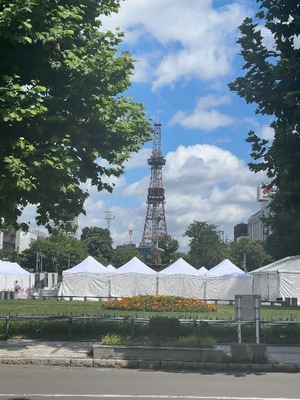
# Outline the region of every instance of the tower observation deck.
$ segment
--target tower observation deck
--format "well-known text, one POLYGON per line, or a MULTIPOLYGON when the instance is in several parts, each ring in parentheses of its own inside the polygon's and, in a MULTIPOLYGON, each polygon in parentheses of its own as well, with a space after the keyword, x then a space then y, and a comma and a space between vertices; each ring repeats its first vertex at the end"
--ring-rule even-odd
MULTIPOLYGON (((148 189, 147 202, 147 209, 144 227, 140 246, 140 250, 148 248, 149 249, 148 253, 151 252, 153 257, 153 249, 158 249, 158 236, 167 234, 167 228, 164 205, 165 203, 165 192, 162 181, 162 169, 166 162, 166 161, 161 152, 161 123, 155 123, 154 126, 153 146, 151 156, 147 161, 151 171, 150 185, 148 189)), ((141 251, 144 254, 145 256, 145 252, 141 251)))

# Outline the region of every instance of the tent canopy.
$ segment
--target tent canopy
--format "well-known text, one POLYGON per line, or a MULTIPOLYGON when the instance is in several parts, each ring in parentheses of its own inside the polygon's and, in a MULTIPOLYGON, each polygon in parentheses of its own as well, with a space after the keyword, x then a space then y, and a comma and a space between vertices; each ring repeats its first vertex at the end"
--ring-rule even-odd
POLYGON ((281 272, 296 273, 300 273, 300 255, 296 255, 298 256, 293 256, 287 257, 269 264, 265 266, 259 268, 251 272, 251 273, 274 272, 281 272))
POLYGON ((241 275, 246 273, 243 271, 234 264, 229 260, 225 259, 207 272, 206 276, 214 276, 235 275, 241 275))
POLYGON ((0 261, 0 290, 3 291, 7 290, 9 291, 14 290, 16 280, 19 284, 22 290, 26 290, 30 288, 34 282, 34 275, 22 268, 21 266, 14 262, 0 261))
POLYGON ((15 262, 11 262, 5 261, 0 260, 0 274, 8 276, 9 275, 20 275, 29 276, 30 274, 30 272, 29 272, 24 269, 19 265, 15 262))
POLYGON ((178 274, 185 275, 198 275, 197 270, 183 259, 181 258, 180 258, 168 267, 159 272, 159 275, 180 275, 178 274))
POLYGON ((82 274, 88 275, 105 274, 109 274, 110 272, 103 265, 91 256, 88 256, 87 258, 80 263, 73 267, 65 271, 63 271, 63 275, 82 274))
POLYGON ((197 276, 206 275, 208 271, 205 267, 201 267, 199 270, 195 270, 198 272, 196 272, 197 276))
POLYGON ((110 272, 116 273, 114 272, 116 272, 116 268, 112 265, 110 264, 108 265, 107 265, 106 269, 110 272))
POLYGON ((131 260, 126 263, 116 270, 118 273, 123 274, 137 274, 152 275, 156 274, 156 272, 141 261, 136 257, 133 257, 131 260))

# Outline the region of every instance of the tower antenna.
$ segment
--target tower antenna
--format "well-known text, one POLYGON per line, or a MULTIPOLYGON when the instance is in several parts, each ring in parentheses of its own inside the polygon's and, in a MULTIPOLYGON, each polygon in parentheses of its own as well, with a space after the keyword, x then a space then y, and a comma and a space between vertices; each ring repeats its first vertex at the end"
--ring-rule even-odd
POLYGON ((166 160, 163 156, 161 150, 161 124, 157 122, 154 125, 153 144, 151 156, 147 161, 151 170, 150 185, 148 189, 147 202, 147 209, 144 227, 141 242, 139 249, 144 256, 146 255, 146 259, 152 257, 153 264, 160 264, 160 255, 158 247, 158 237, 161 235, 167 235, 167 227, 164 204, 165 206, 165 190, 162 181, 162 169, 166 162, 166 160), (146 253, 148 253, 148 258, 146 254, 146 253))
POLYGON ((104 212, 105 214, 105 215, 104 219, 105 218, 107 222, 107 228, 110 232, 111 228, 112 221, 115 217, 115 215, 114 215, 112 207, 107 208, 104 212))

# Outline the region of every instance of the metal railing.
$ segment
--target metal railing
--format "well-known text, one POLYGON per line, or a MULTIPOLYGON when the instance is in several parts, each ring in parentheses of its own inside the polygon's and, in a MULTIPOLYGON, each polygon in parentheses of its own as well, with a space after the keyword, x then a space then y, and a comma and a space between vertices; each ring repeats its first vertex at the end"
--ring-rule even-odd
MULTIPOLYGON (((135 324, 143 323, 145 324, 149 323, 150 317, 123 317, 91 316, 28 316, 0 315, 0 321, 5 321, 5 331, 7 336, 9 336, 10 330, 10 323, 14 321, 41 321, 46 322, 51 321, 64 322, 68 322, 68 335, 70 339, 72 335, 72 326, 73 322, 80 321, 84 322, 88 321, 103 322, 127 322, 131 324, 133 329, 135 324)), ((195 327, 203 323, 206 323, 212 325, 233 325, 237 326, 239 322, 233 319, 225 320, 215 319, 217 320, 209 319, 189 319, 179 318, 179 322, 182 324, 193 324, 195 327)), ((260 321, 260 325, 278 326, 291 325, 300 326, 300 321, 260 321)), ((253 321, 242 321, 241 324, 246 324, 253 323, 253 321)))

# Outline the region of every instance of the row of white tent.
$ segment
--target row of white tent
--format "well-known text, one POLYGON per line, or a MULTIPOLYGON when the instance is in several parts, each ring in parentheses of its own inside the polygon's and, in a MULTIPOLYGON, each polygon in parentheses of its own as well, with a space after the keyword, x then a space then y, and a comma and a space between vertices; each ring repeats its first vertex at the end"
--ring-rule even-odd
MULTIPOLYGON (((259 294, 263 300, 275 300, 279 297, 284 298, 295 298, 300 299, 300 256, 287 257, 251 272, 247 274, 227 259, 208 271, 204 268, 196 269, 181 258, 160 272, 156 272, 135 257, 117 270, 111 266, 106 267, 90 256, 74 267, 64 271, 59 293, 60 296, 87 297, 128 297, 139 294, 150 294, 173 295, 210 300, 214 299, 227 300, 234 300, 236 294, 259 294)), ((34 275, 23 269, 18 264, 0 260, 0 291, 13 290, 16 279, 25 291, 34 286, 34 275)))
POLYGON ((209 299, 219 299, 221 292, 225 299, 234 299, 234 293, 239 289, 244 293, 250 294, 252 289, 252 276, 245 273, 228 260, 225 260, 209 271, 205 268, 196 269, 181 258, 160 272, 155 271, 135 257, 118 269, 115 269, 111 266, 105 267, 90 256, 76 266, 63 272, 63 278, 59 292, 59 296, 88 297, 100 297, 104 298, 117 297, 128 297, 136 295, 153 295, 157 294, 164 295, 174 295, 194 298, 209 299))
POLYGON ((111 266, 105 267, 90 256, 81 263, 63 273, 63 278, 59 294, 64 296, 127 297, 140 294, 150 294, 173 295, 210 300, 216 299, 225 300, 234 300, 236 294, 256 294, 261 296, 262 300, 275 300, 279 297, 286 298, 300 298, 300 256, 292 256, 260 268, 250 273, 246 273, 226 259, 208 271, 203 267, 197 270, 181 258, 160 272, 156 272, 136 258, 134 258, 116 270, 111 266))
POLYGON ((88 256, 87 258, 77 265, 67 270, 63 271, 63 276, 78 274, 96 275, 101 274, 107 275, 122 274, 156 275, 160 276, 167 275, 185 275, 200 276, 204 275, 211 276, 219 276, 232 274, 237 275, 244 275, 244 272, 227 259, 223 261, 208 271, 205 267, 202 267, 198 270, 181 258, 161 271, 157 272, 135 257, 117 269, 110 265, 106 267, 96 260, 91 256, 88 256))

